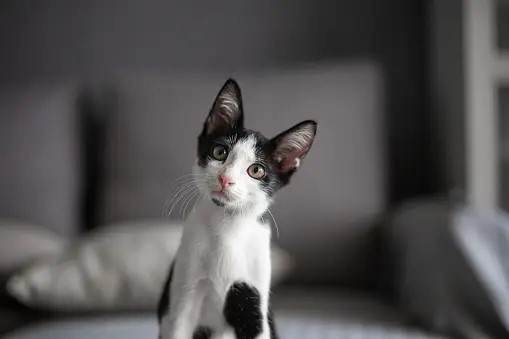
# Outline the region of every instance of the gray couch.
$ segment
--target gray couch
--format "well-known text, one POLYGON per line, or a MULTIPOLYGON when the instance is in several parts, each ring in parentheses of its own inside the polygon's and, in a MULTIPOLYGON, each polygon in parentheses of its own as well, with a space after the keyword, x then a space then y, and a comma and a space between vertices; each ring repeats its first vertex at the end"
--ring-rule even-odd
MULTIPOLYGON (((293 289, 287 288, 283 291, 277 291, 274 297, 277 327, 281 338, 301 338, 305 339, 328 338, 357 338, 426 339, 437 339, 446 337, 437 335, 405 325, 405 317, 392 308, 382 304, 374 295, 346 290, 330 289, 293 289)), ((56 338, 69 339, 117 339, 156 338, 158 331, 156 319, 152 314, 137 314, 135 315, 105 315, 90 317, 74 317, 70 319, 60 319, 33 324, 7 335, 6 339, 52 339, 56 338)))
MULTIPOLYGON (((379 275, 376 247, 376 224, 387 214, 386 185, 387 176, 384 137, 382 75, 376 65, 365 63, 310 65, 294 69, 235 75, 244 91, 247 126, 272 135, 303 119, 312 118, 318 120, 320 128, 314 147, 301 171, 289 187, 278 196, 273 212, 279 226, 280 238, 274 240, 291 254, 296 264, 292 275, 285 284, 275 289, 274 300, 278 325, 282 338, 419 338, 435 336, 408 325, 408 316, 386 304, 376 291, 379 275)), ((1 89, 0 95, 0 167, 0 217, 27 221, 71 237, 78 237, 84 230, 113 222, 160 216, 172 179, 189 172, 195 154, 196 138, 207 110, 226 74, 188 74, 182 73, 165 75, 134 74, 117 76, 106 83, 83 85, 76 83, 40 84, 1 89)), ((155 313, 105 314, 53 314, 26 309, 11 302, 3 307, 2 320, 10 320, 8 339, 49 338, 155 338, 157 329, 155 313)))

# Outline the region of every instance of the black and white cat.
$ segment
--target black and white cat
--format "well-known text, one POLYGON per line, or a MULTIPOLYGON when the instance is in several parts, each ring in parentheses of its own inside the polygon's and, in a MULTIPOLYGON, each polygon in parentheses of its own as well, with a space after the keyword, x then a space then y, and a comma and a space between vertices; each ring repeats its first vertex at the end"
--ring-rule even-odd
POLYGON ((264 217, 276 191, 286 185, 311 147, 317 130, 317 124, 313 121, 304 121, 271 139, 265 138, 261 133, 245 129, 240 86, 230 78, 221 89, 204 124, 203 130, 198 140, 198 157, 192 176, 194 183, 201 193, 194 210, 185 221, 182 239, 175 261, 172 266, 160 300, 158 312, 161 339, 219 338, 246 339, 273 339, 277 337, 269 305, 269 294, 271 275, 270 246, 271 228, 264 217))

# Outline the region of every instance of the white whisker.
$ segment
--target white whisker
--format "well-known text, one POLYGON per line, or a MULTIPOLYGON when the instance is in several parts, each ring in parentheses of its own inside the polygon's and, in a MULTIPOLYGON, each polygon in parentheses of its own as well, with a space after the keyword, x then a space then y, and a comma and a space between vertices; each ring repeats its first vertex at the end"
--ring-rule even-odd
POLYGON ((279 239, 279 231, 277 223, 271 211, 269 210, 271 209, 267 209, 268 212, 272 218, 273 219, 276 230, 276 234, 278 239, 279 239))
POLYGON ((193 182, 191 181, 186 181, 188 182, 183 182, 178 185, 172 189, 171 189, 167 199, 164 205, 164 207, 163 211, 167 211, 167 210, 173 199, 174 199, 176 195, 180 194, 182 190, 187 188, 193 185, 193 182))
MULTIPOLYGON (((182 217, 182 219, 186 218, 186 211, 190 203, 197 194, 199 194, 200 190, 201 189, 197 188, 189 194, 189 198, 182 204, 184 206, 183 211, 183 213, 181 213, 182 217)), ((181 206, 181 210, 182 212, 182 208, 181 206)))
POLYGON ((200 190, 201 189, 194 184, 193 184, 192 188, 187 191, 186 192, 186 196, 182 199, 181 203, 180 212, 181 214, 183 210, 183 208, 185 204, 194 193, 200 190))
POLYGON ((179 190, 184 186, 185 186, 189 184, 194 180, 191 178, 189 178, 189 175, 184 175, 174 180, 171 184, 171 186, 175 184, 177 185, 175 187, 170 189, 170 194, 169 192, 168 197, 165 202, 163 209, 163 215, 165 211, 166 211, 170 204, 175 194, 171 193, 179 190))
POLYGON ((176 185, 170 191, 163 207, 162 214, 169 217, 173 209, 178 202, 182 200, 182 195, 186 196, 189 192, 189 188, 196 186, 200 187, 208 182, 213 176, 209 174, 205 173, 201 174, 192 173, 190 174, 186 174, 179 177, 174 180, 171 185, 176 185), (172 205, 170 212, 168 211, 172 205))
POLYGON ((172 205, 172 207, 168 213, 168 217, 170 217, 173 210, 180 201, 188 195, 186 194, 188 194, 195 189, 195 186, 193 185, 188 185, 185 189, 180 191, 182 193, 177 193, 175 196, 175 198, 177 198, 172 205))
POLYGON ((202 197, 203 193, 201 192, 200 192, 197 199, 195 201, 193 208, 193 215, 196 211, 196 206, 202 197))

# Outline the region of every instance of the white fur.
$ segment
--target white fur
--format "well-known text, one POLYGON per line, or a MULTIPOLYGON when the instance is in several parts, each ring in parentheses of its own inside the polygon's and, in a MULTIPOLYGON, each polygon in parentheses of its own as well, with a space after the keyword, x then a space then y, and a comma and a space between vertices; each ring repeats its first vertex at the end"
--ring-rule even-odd
POLYGON ((267 318, 271 270, 270 253, 270 226, 259 221, 259 216, 267 210, 270 201, 260 187, 258 181, 247 174, 247 168, 255 162, 254 139, 247 139, 236 144, 229 154, 225 162, 211 160, 205 169, 196 165, 193 170, 201 195, 194 212, 186 219, 182 240, 177 254, 171 286, 170 309, 168 314, 162 319, 161 328, 162 339, 191 339, 196 326, 208 326, 213 330, 215 339, 222 338, 234 338, 233 331, 226 322, 223 315, 224 300, 231 285, 237 281, 243 281, 256 288, 260 292, 263 317, 263 329, 258 339, 270 339, 270 333, 267 318), (212 191, 220 190, 218 175, 226 175, 235 181, 227 190, 226 195, 219 200, 226 205, 221 208, 212 202, 212 191))

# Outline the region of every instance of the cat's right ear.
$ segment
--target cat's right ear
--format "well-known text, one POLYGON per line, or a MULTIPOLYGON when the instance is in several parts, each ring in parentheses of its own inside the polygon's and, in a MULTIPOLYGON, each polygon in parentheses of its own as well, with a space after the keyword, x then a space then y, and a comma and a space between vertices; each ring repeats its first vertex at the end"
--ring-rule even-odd
POLYGON ((226 132, 231 129, 243 127, 243 112, 241 92, 240 88, 236 81, 230 78, 225 83, 219 92, 216 98, 209 114, 204 124, 202 135, 208 136, 214 134, 220 134, 226 132))
POLYGON ((306 120, 281 133, 271 140, 274 147, 272 157, 277 163, 279 172, 290 175, 300 167, 302 159, 307 155, 313 143, 317 130, 318 126, 316 122, 311 120, 306 120))

